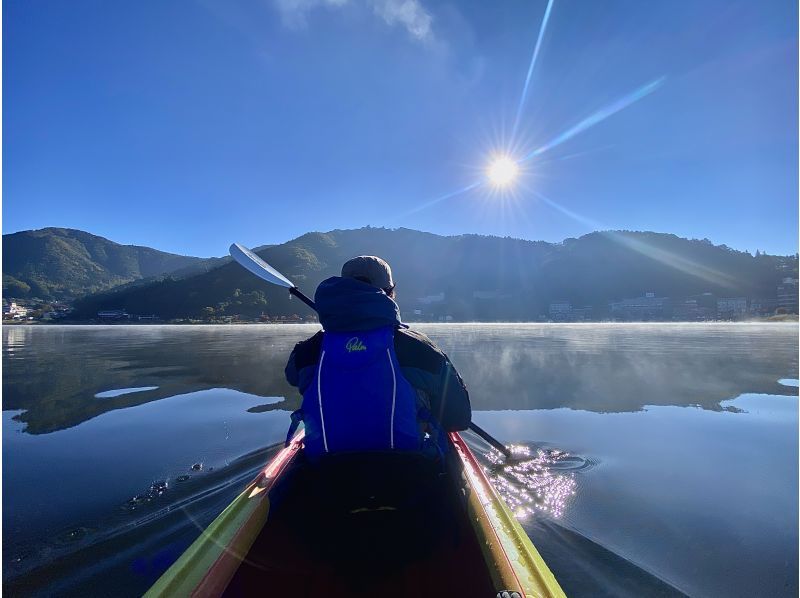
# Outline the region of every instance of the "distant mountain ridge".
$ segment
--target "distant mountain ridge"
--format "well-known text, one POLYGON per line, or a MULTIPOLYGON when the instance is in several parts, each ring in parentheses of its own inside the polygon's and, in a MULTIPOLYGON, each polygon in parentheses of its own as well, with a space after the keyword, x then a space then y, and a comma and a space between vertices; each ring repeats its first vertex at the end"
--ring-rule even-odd
POLYGON ((3 235, 3 296, 16 298, 37 297, 42 299, 70 301, 85 295, 106 290, 128 283, 167 274, 186 276, 205 270, 220 262, 219 258, 201 258, 173 254, 142 246, 118 244, 105 238, 75 229, 59 228, 46 228, 3 235))
MULTIPOLYGON (((651 293, 656 296, 689 297, 706 293, 721 297, 774 298, 777 285, 786 277, 797 278, 797 256, 754 255, 702 240, 686 240, 670 234, 626 231, 598 232, 556 243, 474 235, 446 237, 407 229, 368 228, 308 233, 284 244, 263 247, 258 253, 310 295, 322 279, 339 274, 342 263, 354 255, 375 254, 384 257, 392 266, 397 284, 397 301, 405 317, 440 318, 446 315, 457 321, 532 320, 545 317, 552 302, 565 300, 576 306, 593 306, 595 318, 603 316, 611 301, 651 293)), ((310 314, 309 310, 297 300, 291 302, 285 290, 269 286, 234 263, 228 263, 178 281, 170 277, 129 288, 87 296, 76 305, 76 316, 89 319, 101 310, 125 310, 131 314, 154 314, 162 319, 195 318, 211 320, 234 317, 253 319, 264 313, 271 315, 310 314)))

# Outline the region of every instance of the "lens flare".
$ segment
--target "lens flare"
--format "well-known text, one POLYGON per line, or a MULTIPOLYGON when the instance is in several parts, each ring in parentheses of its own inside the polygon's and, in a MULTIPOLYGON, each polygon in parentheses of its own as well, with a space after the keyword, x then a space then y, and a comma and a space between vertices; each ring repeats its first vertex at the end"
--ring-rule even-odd
POLYGON ((549 0, 541 23, 539 32, 529 66, 520 99, 512 131, 512 137, 516 136, 523 110, 527 99, 530 82, 543 40, 553 3, 553 0, 549 0))
POLYGON ((620 98, 597 111, 563 132, 545 144, 535 149, 522 158, 521 161, 527 161, 562 144, 588 129, 602 122, 617 113, 648 96, 662 86, 667 77, 663 76, 620 98))
POLYGON ((497 187, 505 187, 512 183, 517 177, 519 173, 519 167, 516 161, 507 156, 501 156, 494 159, 490 164, 487 170, 487 179, 497 187))

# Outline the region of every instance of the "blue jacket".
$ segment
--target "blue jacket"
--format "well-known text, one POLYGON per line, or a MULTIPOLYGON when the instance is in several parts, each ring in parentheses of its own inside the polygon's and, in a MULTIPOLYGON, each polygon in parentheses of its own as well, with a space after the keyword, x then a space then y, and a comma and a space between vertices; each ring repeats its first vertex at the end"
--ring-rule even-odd
MULTIPOLYGON (((403 375, 414 388, 424 405, 442 428, 447 431, 466 430, 471 420, 471 410, 468 392, 461 378, 446 355, 424 334, 411 330, 401 322, 398 305, 381 290, 363 282, 351 278, 332 277, 320 283, 315 295, 315 301, 323 329, 332 332, 371 330, 386 326, 395 326, 394 349, 403 375)), ((314 377, 321 353, 323 333, 319 332, 310 338, 297 344, 290 355, 285 371, 288 382, 305 394, 314 377)))

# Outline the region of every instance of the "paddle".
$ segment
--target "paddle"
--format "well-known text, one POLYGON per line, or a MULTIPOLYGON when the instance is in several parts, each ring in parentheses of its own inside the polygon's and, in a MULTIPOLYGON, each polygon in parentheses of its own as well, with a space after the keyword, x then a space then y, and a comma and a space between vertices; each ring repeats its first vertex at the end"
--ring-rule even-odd
MULTIPOLYGON (((290 294, 295 296, 316 312, 316 308, 314 302, 299 290, 296 285, 274 268, 264 261, 252 251, 237 243, 233 243, 230 247, 229 252, 236 262, 258 277, 268 282, 288 289, 290 294)), ((500 452, 508 459, 512 458, 511 451, 487 432, 475 424, 470 422, 469 428, 489 444, 500 452)))
POLYGON ((512 452, 504 445, 476 424, 471 421, 469 428, 494 448, 503 454, 506 459, 512 459, 512 452))
POLYGON ((292 282, 250 250, 237 243, 230 245, 229 251, 234 260, 256 276, 270 283, 287 288, 291 294, 297 297, 313 310, 317 311, 314 302, 302 293, 292 282))

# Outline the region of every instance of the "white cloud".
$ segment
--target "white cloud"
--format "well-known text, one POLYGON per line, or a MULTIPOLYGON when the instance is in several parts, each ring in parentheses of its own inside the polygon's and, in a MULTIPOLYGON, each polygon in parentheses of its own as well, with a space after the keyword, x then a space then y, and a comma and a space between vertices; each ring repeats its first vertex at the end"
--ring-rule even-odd
POLYGON ((424 7, 419 0, 274 0, 284 26, 295 29, 307 26, 307 15, 312 11, 321 7, 333 9, 360 5, 370 7, 375 15, 381 19, 389 26, 398 26, 403 28, 415 39, 421 41, 429 41, 433 39, 432 26, 433 17, 424 7))
POLYGON ((414 38, 421 40, 427 40, 431 38, 431 28, 432 18, 418 0, 370 0, 376 14, 380 17, 390 26, 397 24, 404 27, 414 38))

